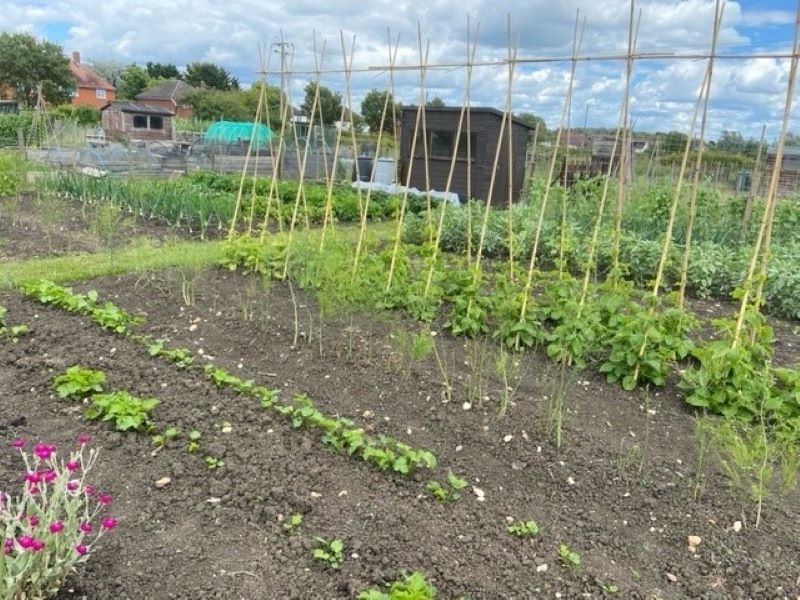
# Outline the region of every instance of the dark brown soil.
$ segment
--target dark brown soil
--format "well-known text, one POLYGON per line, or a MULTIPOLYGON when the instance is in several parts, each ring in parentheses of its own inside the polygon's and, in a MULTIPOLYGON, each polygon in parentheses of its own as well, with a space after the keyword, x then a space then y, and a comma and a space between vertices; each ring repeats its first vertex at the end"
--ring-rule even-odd
MULTIPOLYGON (((533 352, 522 359, 505 417, 498 416, 502 387, 493 367, 497 352, 487 345, 483 361, 476 359, 476 347, 442 334, 435 337, 455 387, 451 402, 442 401, 442 377, 432 356, 411 364, 398 351, 397 331, 417 332, 418 325, 386 315, 328 316, 320 323, 313 299, 297 293, 297 322, 289 288, 213 268, 200 272, 161 271, 74 283, 75 291, 97 290, 101 297, 145 318, 137 330, 193 350, 198 359, 187 371, 149 355, 140 344, 102 330, 86 318, 37 304, 14 291, 0 292, 9 324, 25 323, 31 330, 16 343, 0 342, 0 427, 6 440, 18 436, 67 446, 78 432, 90 431, 102 451, 96 478, 115 498, 112 506, 121 523, 59 595, 59 599, 345 599, 408 570, 422 570, 445 599, 620 598, 800 599, 800 497, 796 491, 767 499, 761 527, 754 528, 754 504, 729 488, 728 481, 712 466, 698 477, 691 415, 675 390, 627 393, 589 373, 578 373, 566 403, 564 444, 556 450, 544 426, 557 375, 552 365, 533 352), (440 466, 409 478, 391 474, 325 448, 313 431, 293 429, 282 417, 262 409, 256 399, 216 388, 201 371, 209 361, 237 375, 281 390, 282 399, 304 391, 326 412, 347 417, 368 429, 435 452, 440 466), (187 453, 185 437, 158 451, 143 434, 118 434, 105 425, 84 423, 77 407, 54 397, 49 380, 74 363, 106 371, 109 387, 161 400, 154 412, 156 426, 201 431, 201 453, 187 453), (442 480, 449 468, 471 481, 462 500, 443 506, 423 489, 427 478, 442 480), (340 569, 332 570, 311 557, 315 536, 343 539, 346 557, 340 569), (530 540, 506 533, 507 518, 537 521, 542 531, 530 540), (581 555, 581 567, 562 566, 556 551, 562 542, 581 555), (294 511, 305 515, 298 535, 286 535, 279 520, 294 511), (201 454, 222 458, 225 467, 209 471, 201 454), (703 539, 694 554, 686 546, 689 534, 703 539), (487 380, 484 399, 474 390, 477 379, 487 380), (172 483, 158 490, 152 484, 166 475, 172 483), (186 299, 181 283, 189 280, 193 293, 186 299), (231 433, 221 431, 223 420, 231 423, 231 433), (472 486, 486 494, 481 502, 472 486)), ((3 259, 98 248, 114 240, 98 240, 77 207, 64 203, 61 224, 42 225, 30 198, 14 219, 0 212, 3 259), (48 247, 45 231, 64 233, 57 247, 48 247)), ((20 468, 16 454, 0 448, 0 486, 13 485, 20 468)), ((786 361, 798 359, 794 324, 779 324, 779 342, 786 361)), ((162 239, 172 231, 132 222, 137 234, 162 239)))

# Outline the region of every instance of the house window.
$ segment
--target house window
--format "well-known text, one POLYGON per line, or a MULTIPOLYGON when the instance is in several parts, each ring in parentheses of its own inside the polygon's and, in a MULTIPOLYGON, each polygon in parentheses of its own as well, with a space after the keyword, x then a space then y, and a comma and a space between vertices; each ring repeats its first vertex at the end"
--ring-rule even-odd
MULTIPOLYGON (((452 157, 457 134, 455 131, 439 130, 432 130, 430 133, 430 139, 428 151, 430 157, 448 158, 452 157)), ((458 138, 458 147, 456 155, 458 159, 466 159, 469 154, 471 159, 475 159, 477 139, 477 132, 470 132, 468 137, 467 132, 462 131, 458 138), (469 141, 469 153, 468 151, 468 139, 469 141)))
POLYGON ((150 116, 150 130, 161 130, 164 128, 163 117, 159 116, 150 116))
POLYGON ((96 91, 96 98, 101 99, 105 99, 106 97, 106 90, 101 88, 97 88, 96 91))
POLYGON ((146 129, 148 124, 147 121, 147 116, 143 115, 133 115, 133 127, 136 129, 146 129))

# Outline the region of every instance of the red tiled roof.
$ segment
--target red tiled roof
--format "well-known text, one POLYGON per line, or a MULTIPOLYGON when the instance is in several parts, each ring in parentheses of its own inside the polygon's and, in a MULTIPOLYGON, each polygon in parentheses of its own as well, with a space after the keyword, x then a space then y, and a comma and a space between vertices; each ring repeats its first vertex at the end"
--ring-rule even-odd
POLYGON ((74 51, 69 63, 69 68, 76 82, 77 87, 83 87, 97 89, 104 89, 110 91, 114 91, 115 87, 93 70, 80 63, 80 54, 74 51))

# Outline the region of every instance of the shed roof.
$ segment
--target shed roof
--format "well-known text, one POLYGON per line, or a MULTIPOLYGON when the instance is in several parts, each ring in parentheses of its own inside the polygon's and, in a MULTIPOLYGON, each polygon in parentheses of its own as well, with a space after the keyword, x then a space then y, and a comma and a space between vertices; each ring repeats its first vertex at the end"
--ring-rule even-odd
MULTIPOLYGON (((492 107, 469 107, 470 114, 474 115, 482 113, 494 115, 500 119, 503 118, 504 112, 492 107)), ((425 107, 425 114, 436 113, 453 113, 460 114, 463 107, 449 106, 443 107, 425 107)), ((523 121, 512 116, 512 122, 533 131, 534 127, 523 121)), ((407 111, 416 113, 418 106, 415 105, 411 106, 403 106, 403 112, 407 111)))
POLYGON ((158 106, 156 106, 141 102, 127 101, 115 101, 107 104, 100 109, 102 111, 113 107, 125 113, 133 113, 166 116, 174 116, 173 112, 158 106))
POLYGON ((141 93, 136 96, 136 100, 172 100, 178 105, 186 95, 195 90, 195 88, 182 80, 174 79, 169 79, 162 82, 158 85, 141 93))
POLYGON ((69 61, 69 68, 75 80, 78 87, 85 87, 97 89, 104 89, 110 91, 115 90, 115 87, 93 70, 83 65, 80 60, 80 54, 74 51, 69 61))

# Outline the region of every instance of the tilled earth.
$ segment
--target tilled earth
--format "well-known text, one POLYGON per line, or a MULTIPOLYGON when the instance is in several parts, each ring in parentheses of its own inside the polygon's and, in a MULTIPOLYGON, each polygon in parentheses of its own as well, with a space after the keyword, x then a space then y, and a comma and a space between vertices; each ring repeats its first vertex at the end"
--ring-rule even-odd
MULTIPOLYGON (((102 330, 88 319, 38 304, 14 291, 0 292, 8 324, 26 324, 31 330, 16 342, 0 341, 0 429, 7 440, 18 436, 68 447, 78 432, 89 431, 102 449, 95 480, 114 495, 113 511, 121 525, 102 540, 91 560, 70 578, 58 598, 122 599, 345 599, 410 570, 422 570, 444 599, 623 598, 800 599, 800 497, 796 491, 767 499, 760 528, 754 528, 754 504, 733 490, 713 464, 698 474, 692 416, 673 389, 629 394, 589 373, 579 373, 566 400, 564 443, 557 451, 545 429, 548 402, 559 378, 552 365, 535 353, 527 354, 516 369, 506 415, 498 416, 503 387, 495 371, 493 345, 434 336, 453 383, 452 401, 443 401, 442 377, 432 355, 414 363, 400 351, 401 331, 417 332, 416 324, 386 315, 333 315, 320 320, 313 300, 285 286, 212 268, 204 271, 157 271, 74 283, 74 291, 98 290, 100 297, 145 318, 135 330, 192 350, 197 360, 188 370, 148 355, 144 346, 102 330), (213 386, 201 369, 210 362, 244 378, 281 390, 283 399, 305 391, 324 412, 351 418, 372 433, 386 433, 413 446, 429 448, 440 461, 436 469, 409 477, 391 474, 322 446, 315 432, 294 428, 276 413, 262 409, 256 399, 213 386), (56 398, 50 387, 51 378, 73 364, 105 370, 108 387, 161 401, 152 413, 157 427, 178 426, 184 435, 157 452, 148 437, 82 421, 81 408, 56 398), (443 481, 448 468, 470 480, 462 500, 444 505, 433 499, 423 486, 430 477, 443 481), (311 558, 316 536, 343 539, 345 550, 342 566, 336 571, 311 558), (541 530, 534 538, 518 538, 506 532, 507 519, 536 520, 541 530), (580 567, 562 565, 556 551, 562 542, 581 556, 580 567), (297 511, 305 516, 298 533, 286 535, 280 519, 297 511), (200 430, 200 453, 186 452, 186 432, 200 430), (224 468, 207 469, 203 453, 224 459, 224 468), (692 553, 686 542, 690 534, 703 540, 692 553), (158 490, 153 484, 165 476, 172 482, 158 490)), ((13 222, 0 212, 4 260, 100 247, 79 206, 59 205, 66 248, 30 232, 49 230, 31 211, 18 211, 13 222)), ((0 485, 13 487, 21 466, 15 452, 0 449, 0 485)), ((791 324, 777 324, 782 359, 796 363, 798 341, 791 324)), ((168 232, 135 222, 136 234, 162 239, 168 232)))

